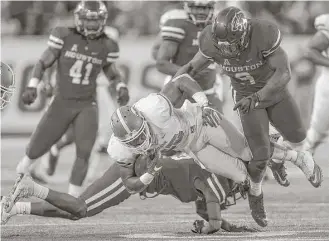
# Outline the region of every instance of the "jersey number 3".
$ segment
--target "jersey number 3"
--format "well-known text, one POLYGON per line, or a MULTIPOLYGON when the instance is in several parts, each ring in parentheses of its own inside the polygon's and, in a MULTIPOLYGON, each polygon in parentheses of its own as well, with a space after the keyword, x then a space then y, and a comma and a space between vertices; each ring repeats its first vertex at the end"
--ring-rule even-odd
POLYGON ((242 73, 237 73, 235 74, 235 78, 240 79, 242 81, 249 81, 250 84, 255 84, 255 80, 252 75, 251 75, 247 72, 240 72, 242 73))
POLYGON ((84 68, 85 68, 85 72, 83 77, 82 74, 84 62, 81 60, 76 60, 76 61, 70 69, 69 75, 72 77, 72 83, 75 84, 89 85, 89 78, 93 67, 92 63, 87 63, 84 68))

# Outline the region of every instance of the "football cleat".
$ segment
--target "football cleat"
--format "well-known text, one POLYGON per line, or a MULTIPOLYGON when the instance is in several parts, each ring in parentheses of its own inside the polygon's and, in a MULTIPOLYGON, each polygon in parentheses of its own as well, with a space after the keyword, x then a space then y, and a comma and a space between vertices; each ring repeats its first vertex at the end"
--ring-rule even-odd
POLYGON ((253 194, 248 193, 248 196, 249 206, 251 210, 251 214, 253 218, 258 225, 262 227, 266 227, 268 223, 266 216, 266 212, 264 208, 263 197, 263 192, 261 195, 257 196, 251 195, 253 194))
POLYGON ((322 170, 321 169, 314 161, 313 157, 311 153, 307 151, 300 151, 302 152, 298 152, 298 156, 295 165, 301 169, 304 174, 311 184, 313 186, 317 188, 320 186, 323 180, 322 170))
POLYGON ((25 175, 20 178, 17 179, 17 181, 14 186, 13 190, 14 191, 10 193, 9 199, 6 206, 5 207, 6 212, 10 212, 12 208, 16 202, 23 198, 27 198, 33 196, 34 186, 34 184, 31 176, 27 175, 25 175))
POLYGON ((279 163, 274 162, 272 159, 269 162, 268 166, 269 166, 275 179, 278 183, 278 184, 282 186, 287 187, 290 185, 290 181, 287 179, 287 175, 286 168, 284 165, 284 163, 285 162, 279 163))
POLYGON ((10 202, 10 198, 5 196, 4 195, 1 199, 1 204, 0 202, 1 208, 1 225, 5 225, 12 216, 14 216, 14 214, 10 212, 6 212, 6 207, 8 207, 10 202))

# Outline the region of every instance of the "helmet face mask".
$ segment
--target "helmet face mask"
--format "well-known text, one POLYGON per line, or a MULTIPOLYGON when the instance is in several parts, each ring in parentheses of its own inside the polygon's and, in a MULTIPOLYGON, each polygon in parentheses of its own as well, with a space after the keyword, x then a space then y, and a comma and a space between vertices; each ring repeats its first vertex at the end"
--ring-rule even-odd
POLYGON ((214 1, 200 0, 196 0, 192 1, 188 1, 184 2, 184 9, 194 23, 195 24, 205 24, 209 23, 212 19, 214 10, 214 1))
POLYGON ((1 111, 3 109, 9 104, 10 100, 14 93, 15 89, 15 83, 14 74, 11 68, 7 65, 1 62, 0 76, 1 80, 1 98, 0 107, 1 111))
POLYGON ((250 24, 248 20, 240 9, 234 7, 230 7, 223 10, 219 13, 213 21, 212 26, 212 34, 215 45, 219 52, 223 57, 230 58, 238 57, 244 49, 246 49, 249 43, 250 24))
POLYGON ((133 107, 128 107, 132 113, 127 113, 126 111, 122 111, 118 115, 118 110, 114 115, 120 116, 114 119, 112 116, 111 124, 114 136, 125 146, 132 150, 136 153, 141 154, 145 154, 150 148, 153 142, 152 140, 152 136, 150 128, 147 122, 140 112, 133 107), (123 128, 121 128, 122 124, 127 127, 124 127, 125 131, 122 132, 118 130, 123 128), (134 127, 127 126, 129 122, 134 123, 134 127), (124 120, 125 124, 122 123, 124 120), (118 126, 119 123, 119 129, 118 126))
POLYGON ((90 2, 92 1, 83 1, 78 4, 74 12, 75 22, 78 32, 89 38, 95 38, 102 34, 105 26, 108 15, 108 12, 105 5, 100 1, 90 2))

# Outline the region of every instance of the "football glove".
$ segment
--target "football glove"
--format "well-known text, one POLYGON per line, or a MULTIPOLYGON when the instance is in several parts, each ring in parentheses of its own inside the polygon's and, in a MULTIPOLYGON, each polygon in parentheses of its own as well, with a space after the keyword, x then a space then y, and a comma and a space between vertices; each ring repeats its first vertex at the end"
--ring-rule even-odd
POLYGON ((207 105, 202 107, 202 111, 203 125, 210 125, 211 127, 215 127, 219 126, 222 119, 221 115, 218 111, 211 107, 207 105))
POLYGON ((44 94, 45 94, 47 98, 49 98, 53 96, 53 93, 54 89, 52 85, 48 83, 47 83, 43 84, 43 85, 42 89, 41 89, 44 94))
POLYGON ((27 87, 23 93, 22 96, 22 100, 24 104, 29 105, 31 104, 36 100, 37 96, 37 89, 33 87, 27 87))
POLYGON ((149 155, 147 166, 147 172, 152 175, 155 176, 160 172, 162 168, 162 164, 158 161, 161 159, 161 152, 159 151, 157 151, 149 155))
POLYGON ((241 100, 236 103, 233 109, 233 110, 237 110, 239 107, 241 114, 246 114, 251 111, 256 107, 258 106, 260 101, 257 93, 255 93, 247 97, 242 98, 241 100))
POLYGON ((122 87, 118 90, 117 97, 117 103, 121 106, 122 106, 126 105, 129 101, 129 92, 127 88, 128 87, 122 87))
POLYGON ((193 224, 193 229, 190 230, 194 233, 196 233, 201 234, 202 232, 202 228, 206 226, 205 225, 204 220, 195 220, 193 224))

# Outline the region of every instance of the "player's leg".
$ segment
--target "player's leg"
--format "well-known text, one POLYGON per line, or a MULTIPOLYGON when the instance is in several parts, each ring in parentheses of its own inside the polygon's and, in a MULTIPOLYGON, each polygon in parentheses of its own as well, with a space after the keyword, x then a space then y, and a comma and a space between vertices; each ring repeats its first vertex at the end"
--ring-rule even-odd
POLYGON ((67 109, 62 100, 54 99, 48 109, 44 114, 36 128, 31 137, 28 145, 26 149, 26 155, 20 162, 17 166, 16 171, 18 173, 27 173, 30 166, 35 160, 45 154, 51 147, 55 143, 60 139, 67 129, 70 123, 73 118, 71 111, 67 109))
POLYGON ((268 108, 267 109, 268 115, 271 121, 276 128, 282 135, 285 140, 285 144, 289 147, 298 151, 299 157, 291 161, 302 170, 307 178, 314 187, 320 187, 322 180, 322 173, 321 169, 314 161, 312 156, 310 152, 306 151, 302 151, 303 147, 305 143, 306 135, 306 131, 302 122, 299 110, 295 102, 290 95, 278 103, 268 108), (286 118, 282 118, 283 115, 286 118))
POLYGON ((306 141, 304 148, 306 150, 310 150, 312 153, 320 143, 328 136, 329 130, 329 90, 328 75, 324 72, 318 79, 315 88, 315 92, 314 99, 313 108, 310 126, 308 131, 306 141))
POLYGON ((93 216, 110 207, 115 206, 127 199, 131 196, 124 186, 120 176, 119 167, 115 163, 109 167, 102 177, 98 179, 83 192, 79 198, 76 198, 66 193, 60 193, 42 186, 36 183, 30 178, 26 176, 19 182, 14 192, 5 205, 10 207, 8 209, 2 209, 2 221, 7 222, 10 217, 17 214, 38 215, 38 216, 57 217, 72 219, 76 219, 93 216), (21 198, 26 198, 32 196, 37 197, 46 201, 48 204, 44 202, 43 203, 18 202, 21 198), (8 213, 4 212, 7 210, 8 213))
POLYGON ((90 104, 82 109, 75 119, 73 123, 74 134, 76 147, 76 159, 73 165, 69 183, 69 194, 70 194, 76 197, 80 195, 82 190, 82 186, 86 176, 88 169, 90 155, 96 139, 98 128, 98 110, 96 105, 90 104))

